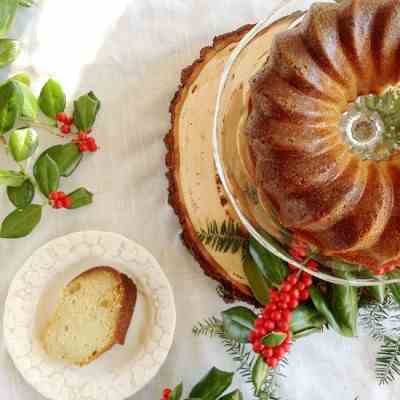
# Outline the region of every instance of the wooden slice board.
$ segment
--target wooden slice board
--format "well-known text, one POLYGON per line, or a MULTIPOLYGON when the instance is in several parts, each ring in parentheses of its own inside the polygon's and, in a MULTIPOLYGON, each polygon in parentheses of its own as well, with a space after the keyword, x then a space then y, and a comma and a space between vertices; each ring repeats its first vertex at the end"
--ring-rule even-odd
MULTIPOLYGON (((236 46, 253 25, 246 25, 235 31, 216 37, 213 42, 212 46, 203 48, 198 59, 190 66, 182 71, 181 84, 170 105, 171 121, 171 129, 164 139, 167 149, 166 163, 168 171, 167 176, 169 183, 169 202, 174 209, 182 226, 182 238, 184 243, 199 263, 206 274, 220 282, 231 298, 253 302, 254 301, 243 270, 240 252, 234 254, 215 251, 204 245, 197 236, 201 228, 206 228, 208 223, 215 221, 219 224, 226 220, 232 219, 239 222, 225 195, 215 169, 212 152, 212 135, 214 112, 220 78, 227 60, 236 46)), ((266 61, 274 36, 288 28, 300 15, 296 13, 278 21, 266 29, 255 38, 246 51, 252 53, 247 66, 257 71, 266 61)), ((245 84, 248 87, 248 71, 245 84)))

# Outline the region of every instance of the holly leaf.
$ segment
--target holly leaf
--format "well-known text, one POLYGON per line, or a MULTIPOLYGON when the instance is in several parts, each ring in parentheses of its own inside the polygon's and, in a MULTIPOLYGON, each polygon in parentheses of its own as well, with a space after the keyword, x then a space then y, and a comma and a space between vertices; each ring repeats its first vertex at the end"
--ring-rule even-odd
POLYGON ((24 7, 28 8, 34 5, 35 3, 35 1, 33 0, 18 0, 18 4, 20 7, 24 7))
POLYGON ((31 83, 31 80, 28 74, 23 72, 21 73, 19 73, 11 77, 10 80, 16 81, 20 82, 29 87, 30 87, 31 83))
POLYGON ((285 262, 278 257, 271 253, 267 250, 253 238, 251 238, 249 248, 250 253, 254 261, 257 265, 260 270, 271 285, 278 286, 282 284, 288 274, 288 268, 285 262))
POLYGON ((33 200, 35 192, 35 189, 31 181, 27 179, 21 186, 17 187, 10 187, 12 186, 7 187, 7 194, 10 201, 16 208, 20 209, 25 208, 31 204, 33 200))
POLYGON ((319 331, 320 331, 327 322, 324 316, 317 311, 313 305, 306 304, 302 304, 297 308, 293 311, 290 326, 294 338, 297 339, 319 331))
POLYGON ((89 205, 93 202, 93 194, 86 189, 84 188, 80 188, 69 194, 68 195, 68 196, 71 200, 71 205, 68 209, 75 209, 83 207, 89 205))
POLYGON ((3 37, 10 29, 14 21, 16 13, 18 3, 17 0, 1 0, 0 3, 0 37, 3 37))
POLYGON ((36 150, 39 144, 38 134, 31 128, 25 128, 13 131, 10 136, 9 143, 9 148, 13 157, 15 161, 20 162, 25 160, 32 156, 36 150))
POLYGON ((21 51, 21 48, 19 43, 17 40, 5 38, 1 38, 3 39, 0 39, 0 68, 4 67, 10 64, 16 60, 19 55, 21 51))
POLYGON ((262 272, 258 266, 251 257, 246 257, 243 262, 243 267, 244 273, 248 281, 253 294, 256 299, 261 305, 265 305, 269 303, 269 283, 262 272))
POLYGON ((0 135, 5 133, 12 129, 20 115, 23 103, 23 97, 18 84, 12 81, 7 81, 6 83, 0 86, 0 135))
POLYGON ((282 332, 271 332, 262 339, 262 343, 267 346, 271 347, 275 347, 279 346, 286 340, 287 336, 287 334, 282 332))
POLYGON ((44 195, 48 197, 49 193, 57 191, 59 187, 60 179, 60 174, 59 169, 56 163, 47 153, 44 157, 40 157, 36 162, 34 168, 34 175, 37 182, 41 191, 44 195))
POLYGON ((181 382, 173 391, 172 391, 168 399, 169 400, 180 400, 182 396, 183 392, 183 386, 181 382))
POLYGON ((39 110, 39 106, 38 101, 35 96, 31 90, 29 86, 17 80, 13 79, 13 81, 17 83, 20 89, 22 97, 22 101, 21 116, 26 119, 33 121, 36 120, 39 110))
POLYGON ((66 97, 64 92, 61 86, 57 81, 53 79, 49 79, 43 87, 40 94, 39 99, 39 106, 43 113, 50 118, 55 120, 58 113, 63 112, 66 106, 66 97))
POLYGON ((25 175, 19 172, 7 170, 0 170, 0 185, 2 185, 14 187, 18 187, 22 185, 26 179, 25 175))
POLYGON ((236 390, 223 396, 218 399, 220 400, 243 400, 243 396, 239 389, 236 390))
POLYGON ((73 143, 62 145, 58 145, 51 147, 44 152, 40 157, 50 156, 56 163, 59 169, 60 175, 64 177, 69 177, 73 173, 80 163, 83 157, 77 145, 73 143))
POLYGON ((225 391, 231 384, 233 379, 234 373, 226 372, 218 369, 214 367, 209 372, 192 390, 189 397, 192 399, 197 398, 204 400, 215 400, 218 396, 222 395, 225 391))
POLYGON ((100 109, 101 104, 100 102, 93 92, 89 92, 89 93, 78 98, 74 103, 74 111, 73 116, 76 127, 80 130, 86 132, 91 129, 95 122, 97 114, 100 109))
POLYGON ((255 390, 255 394, 257 395, 261 392, 262 388, 266 381, 269 374, 269 368, 268 366, 262 358, 262 357, 258 356, 256 361, 252 369, 252 382, 255 390))
POLYGON ((257 318, 256 314, 250 310, 244 307, 235 307, 230 309, 223 312, 222 313, 224 330, 227 336, 241 343, 248 343, 248 337, 251 331, 253 330, 255 321, 257 318))
POLYGON ((14 211, 6 217, 1 226, 0 235, 1 238, 14 239, 20 238, 29 235, 38 224, 40 222, 42 214, 42 206, 38 205, 31 205, 23 209, 18 209, 14 211))

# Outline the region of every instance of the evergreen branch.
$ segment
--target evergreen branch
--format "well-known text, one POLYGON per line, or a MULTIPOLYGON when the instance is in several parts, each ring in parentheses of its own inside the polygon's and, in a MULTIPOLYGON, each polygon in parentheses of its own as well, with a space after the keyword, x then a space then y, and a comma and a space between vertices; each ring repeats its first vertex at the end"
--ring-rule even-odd
POLYGON ((209 318, 199 322, 193 327, 192 332, 195 336, 206 336, 211 338, 216 336, 223 332, 223 324, 221 320, 215 317, 210 317, 212 318, 209 318))
POLYGON ((400 337, 395 340, 385 336, 384 342, 381 347, 379 351, 377 356, 376 367, 376 375, 378 380, 381 385, 385 384, 389 384, 395 380, 397 375, 400 375, 400 337))
POLYGON ((230 252, 234 254, 246 248, 248 244, 248 237, 242 230, 240 224, 235 222, 231 219, 222 222, 220 227, 216 221, 209 222, 206 229, 200 227, 200 231, 197 233, 200 241, 215 251, 225 253, 230 252))

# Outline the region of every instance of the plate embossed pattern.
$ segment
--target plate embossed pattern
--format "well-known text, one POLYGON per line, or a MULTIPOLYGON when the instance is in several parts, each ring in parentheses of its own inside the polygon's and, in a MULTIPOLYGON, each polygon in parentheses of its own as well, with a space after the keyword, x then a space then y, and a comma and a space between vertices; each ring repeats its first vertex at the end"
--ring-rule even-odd
MULTIPOLYGON (((74 233, 50 242, 35 252, 17 273, 10 287, 5 307, 4 322, 4 333, 6 345, 14 363, 26 380, 44 396, 50 399, 65 400, 122 400, 134 394, 153 378, 165 360, 173 341, 176 319, 176 315, 173 294, 167 279, 157 262, 147 250, 118 234, 92 231, 90 232, 74 233), (54 282, 65 281, 56 291, 57 293, 72 277, 93 266, 90 262, 113 266, 130 276, 138 287, 139 299, 146 303, 146 311, 140 323, 148 325, 135 340, 139 342, 133 349, 128 346, 129 335, 125 346, 116 346, 102 357, 86 368, 80 368, 50 359, 44 350, 40 338, 42 311, 50 297, 47 293, 54 289, 54 282)), ((130 330, 135 326, 137 310, 135 310, 130 330)))

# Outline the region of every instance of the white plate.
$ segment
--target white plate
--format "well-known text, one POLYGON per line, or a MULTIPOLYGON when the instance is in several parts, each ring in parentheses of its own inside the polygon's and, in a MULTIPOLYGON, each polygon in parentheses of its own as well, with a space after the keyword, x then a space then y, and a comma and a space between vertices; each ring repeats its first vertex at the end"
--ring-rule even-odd
POLYGON ((154 257, 144 248, 117 234, 100 232, 83 232, 68 235, 50 242, 35 252, 17 273, 10 287, 5 307, 4 330, 6 346, 16 366, 27 381, 46 398, 57 400, 122 400, 136 393, 154 377, 165 360, 173 341, 176 319, 176 313, 172 291, 167 279, 154 257), (41 333, 56 303, 61 289, 73 278, 92 266, 110 265, 131 277, 138 287, 138 300, 125 345, 121 347, 117 345, 91 364, 81 369, 50 358, 45 352, 40 339, 41 333))

